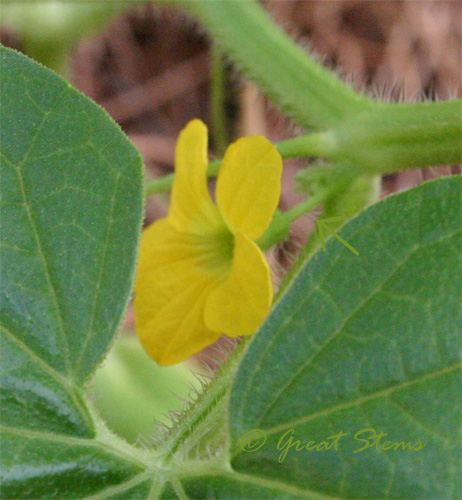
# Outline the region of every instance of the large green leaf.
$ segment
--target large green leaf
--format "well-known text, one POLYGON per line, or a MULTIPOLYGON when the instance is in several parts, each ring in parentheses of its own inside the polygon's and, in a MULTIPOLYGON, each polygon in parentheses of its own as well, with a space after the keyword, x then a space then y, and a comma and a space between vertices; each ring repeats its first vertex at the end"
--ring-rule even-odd
MULTIPOLYGON (((393 196, 369 209, 346 226, 340 234, 361 253, 357 257, 334 238, 303 267, 251 344, 239 368, 230 397, 230 417, 232 466, 239 474, 238 482, 280 487, 288 497, 324 498, 411 499, 460 499, 460 442, 461 268, 460 264, 461 234, 461 178, 455 177, 424 184, 415 189, 393 196), (268 439, 262 447, 252 452, 242 450, 241 439, 254 428, 263 431, 268 439), (379 442, 410 442, 414 450, 404 449, 405 444, 386 450, 375 446, 357 451, 373 441, 371 431, 388 433, 379 442), (340 432, 347 433, 339 438, 337 448, 313 450, 300 449, 310 441, 318 443, 340 432), (291 438, 300 441, 298 452, 293 445, 284 457, 283 452, 291 438)), ((222 488, 213 497, 228 498, 222 488)), ((257 435, 249 445, 258 448, 257 435)), ((252 498, 265 497, 256 493, 252 498)))
POLYGON ((1 336, 2 498, 77 498, 129 479, 144 469, 136 457, 127 453, 125 457, 106 443, 101 429, 97 428, 82 394, 82 385, 107 351, 125 310, 132 285, 142 214, 142 164, 138 153, 107 114, 53 73, 13 50, 0 48, 1 98, 0 130, 1 134, 1 336))

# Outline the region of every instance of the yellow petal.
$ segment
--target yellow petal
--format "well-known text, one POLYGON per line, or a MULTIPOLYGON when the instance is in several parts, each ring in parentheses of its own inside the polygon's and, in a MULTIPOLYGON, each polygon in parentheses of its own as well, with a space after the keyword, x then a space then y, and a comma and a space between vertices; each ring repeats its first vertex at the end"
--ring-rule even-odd
POLYGON ((175 177, 171 194, 171 203, 168 216, 171 223, 177 230, 202 233, 206 227, 215 226, 221 219, 217 209, 213 203, 208 192, 206 176, 208 163, 207 158, 208 147, 207 128, 200 120, 194 119, 181 132, 177 142, 175 156, 175 177))
POLYGON ((233 266, 226 280, 210 292, 205 307, 205 324, 212 330, 224 333, 229 336, 234 337, 252 334, 261 324, 269 311, 272 302, 273 292, 269 266, 263 254, 256 244, 241 232, 235 235, 235 244, 233 266))
POLYGON ((264 136, 253 136, 240 139, 227 148, 217 181, 216 198, 221 214, 232 231, 245 233, 250 239, 255 240, 264 232, 269 225, 279 200, 281 188, 282 158, 274 146, 264 136))
POLYGON ((161 219, 143 231, 135 290, 135 318, 137 335, 148 354, 160 364, 168 365, 180 362, 209 345, 219 338, 220 334, 209 330, 204 324, 204 305, 210 291, 220 283, 222 275, 228 273, 231 263, 225 260, 221 263, 221 253, 220 242, 210 241, 204 237, 179 232, 171 225, 168 219, 161 219))
POLYGON ((140 341, 147 353, 161 365, 171 365, 182 361, 218 340, 221 334, 209 330, 204 323, 204 305, 210 290, 211 283, 198 283, 191 280, 186 276, 180 287, 177 288, 174 297, 166 302, 149 321, 144 322, 142 326, 137 324, 137 331, 140 341))

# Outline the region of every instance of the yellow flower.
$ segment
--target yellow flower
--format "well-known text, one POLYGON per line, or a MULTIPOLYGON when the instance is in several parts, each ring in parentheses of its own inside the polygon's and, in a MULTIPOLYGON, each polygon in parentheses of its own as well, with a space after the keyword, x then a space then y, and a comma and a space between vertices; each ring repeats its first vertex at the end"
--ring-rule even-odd
POLYGON ((199 120, 192 120, 180 134, 176 148, 175 177, 168 216, 154 223, 143 232, 135 292, 135 317, 138 336, 147 353, 160 364, 169 365, 180 362, 214 342, 223 334, 234 337, 252 334, 262 323, 270 308, 273 292, 269 266, 261 250, 254 241, 268 228, 279 200, 282 160, 274 146, 262 136, 241 138, 227 149, 217 180, 215 205, 209 194, 206 181, 207 161, 207 127, 199 120))

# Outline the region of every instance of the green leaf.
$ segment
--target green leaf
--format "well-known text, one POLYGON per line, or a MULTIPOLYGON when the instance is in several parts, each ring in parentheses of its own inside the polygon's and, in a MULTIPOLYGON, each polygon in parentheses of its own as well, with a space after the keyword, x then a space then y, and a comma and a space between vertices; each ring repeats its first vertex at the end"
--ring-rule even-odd
POLYGON ((0 51, 1 97, 1 288, 1 336, 2 498, 78 498, 129 479, 143 470, 142 462, 131 451, 123 452, 110 440, 109 434, 95 419, 83 397, 82 386, 105 354, 122 319, 131 291, 142 216, 142 164, 139 154, 104 111, 52 72, 14 51, 2 47, 0 51))
POLYGON ((180 481, 174 481, 165 488, 160 498, 164 499, 173 500, 196 499, 194 500, 213 499, 233 500, 240 499, 251 499, 256 498, 268 500, 286 500, 289 498, 297 498, 298 493, 296 488, 288 486, 282 486, 275 481, 262 480, 257 477, 235 472, 223 473, 214 474, 203 476, 183 479, 180 485, 180 481))
MULTIPOLYGON (((319 252, 303 266, 250 346, 240 365, 230 396, 231 462, 238 475, 256 484, 278 485, 287 491, 286 498, 298 498, 439 499, 460 498, 460 445, 461 265, 460 261, 461 231, 461 177, 452 177, 424 184, 414 189, 391 197, 367 210, 344 227, 339 233, 361 253, 356 257, 336 239, 329 239, 325 252, 319 252), (261 448, 249 452, 242 449, 241 440, 252 429, 262 430, 268 439, 261 448), (372 431, 388 433, 379 444, 360 451, 366 444, 373 443, 372 431), (324 449, 340 431, 347 434, 338 438, 337 448, 324 449), (386 451, 380 447, 387 441, 404 443, 386 451), (312 447, 328 439, 318 450, 305 448, 310 440, 312 447), (293 446, 283 455, 291 437, 293 446), (408 441, 414 450, 403 449, 408 441), (299 452, 294 448, 299 439, 299 452), (426 446, 419 450, 419 441, 426 446)), ((228 498, 222 488, 207 498, 228 498)), ((246 498, 265 498, 257 493, 246 498)))

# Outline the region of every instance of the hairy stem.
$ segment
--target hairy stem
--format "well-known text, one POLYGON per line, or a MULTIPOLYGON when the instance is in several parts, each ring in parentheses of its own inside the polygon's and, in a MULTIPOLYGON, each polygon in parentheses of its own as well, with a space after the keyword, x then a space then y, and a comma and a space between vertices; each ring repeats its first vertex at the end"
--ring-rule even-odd
POLYGON ((343 83, 331 72, 319 65, 273 22, 267 12, 254 0, 240 1, 182 1, 182 5, 202 22, 217 43, 221 45, 224 51, 248 77, 254 80, 262 91, 301 126, 308 129, 320 130, 336 124, 350 114, 366 109, 371 101, 343 83))
POLYGON ((359 167, 364 174, 382 174, 408 169, 457 163, 461 161, 462 129, 462 100, 453 101, 395 104, 379 104, 373 109, 346 121, 330 132, 330 158, 342 162, 348 162, 359 167))

